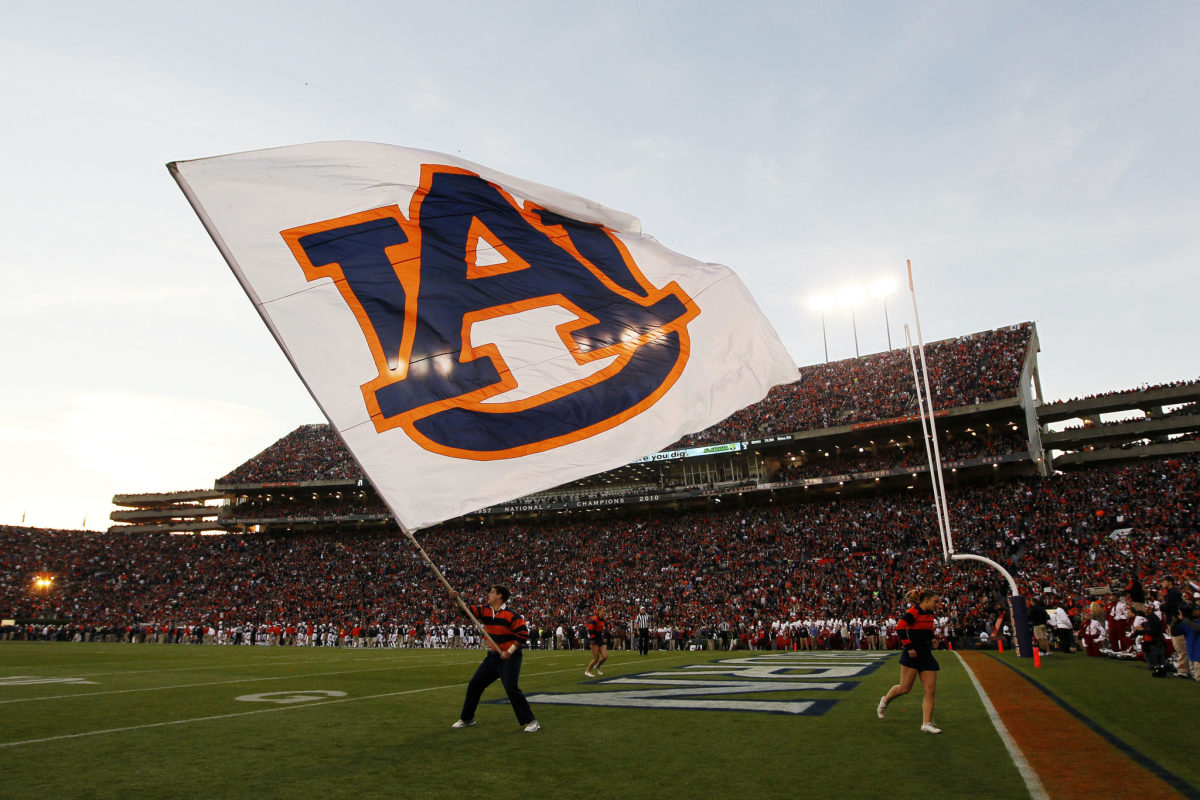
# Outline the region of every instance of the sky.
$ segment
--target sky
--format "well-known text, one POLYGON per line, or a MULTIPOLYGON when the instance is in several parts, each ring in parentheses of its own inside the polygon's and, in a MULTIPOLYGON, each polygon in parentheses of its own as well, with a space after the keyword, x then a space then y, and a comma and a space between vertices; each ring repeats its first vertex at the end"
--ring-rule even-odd
MULTIPOLYGON (((1200 287, 1200 5, 1186 2, 1110 3, 547 2, 171 3, 116 1, 13 5, 0 29, 0 276, 0 524, 105 529, 113 494, 204 488, 300 424, 324 421, 165 168, 167 162, 312 141, 365 140, 440 151, 574 193, 636 216, 666 247, 738 272, 800 366, 824 361, 821 319, 807 306, 811 296, 887 277, 903 284, 905 260, 912 259, 926 342, 1030 320, 1039 326, 1041 386, 1050 400, 1200 376, 1198 294, 1200 287)), ((864 354, 887 348, 882 302, 825 314, 830 359, 864 354)), ((913 306, 906 292, 887 303, 893 344, 901 343, 913 306)))

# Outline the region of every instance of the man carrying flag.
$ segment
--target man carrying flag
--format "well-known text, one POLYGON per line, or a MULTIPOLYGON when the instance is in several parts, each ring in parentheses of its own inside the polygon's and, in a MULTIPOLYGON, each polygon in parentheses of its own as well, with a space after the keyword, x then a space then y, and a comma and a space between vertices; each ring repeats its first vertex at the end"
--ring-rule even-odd
MULTIPOLYGON (((510 591, 505 585, 495 584, 490 587, 485 606, 467 605, 470 614, 482 624, 489 638, 486 642, 489 651, 469 683, 460 718, 453 724, 452 728, 464 728, 476 725, 475 713, 484 690, 497 679, 501 680, 519 724, 523 726, 525 732, 536 732, 541 729, 519 684, 523 648, 528 639, 528 627, 523 617, 507 607, 510 591)), ((457 607, 460 603, 460 594, 452 588, 449 592, 457 607)))
MULTIPOLYGON (((419 554, 465 613, 471 614, 412 532, 464 514, 628 464, 761 400, 772 387, 799 379, 795 363, 739 278, 726 267, 676 254, 642 233, 638 219, 592 201, 445 154, 366 142, 319 142, 167 164, 168 168, 285 355, 419 554)), ((472 693, 499 677, 515 691, 524 626, 520 637, 488 655, 486 683, 472 683, 462 725, 473 723, 472 693)), ((503 598, 480 608, 487 620, 471 620, 482 631, 505 614, 503 598)), ((513 706, 528 731, 538 727, 523 699, 513 706)))

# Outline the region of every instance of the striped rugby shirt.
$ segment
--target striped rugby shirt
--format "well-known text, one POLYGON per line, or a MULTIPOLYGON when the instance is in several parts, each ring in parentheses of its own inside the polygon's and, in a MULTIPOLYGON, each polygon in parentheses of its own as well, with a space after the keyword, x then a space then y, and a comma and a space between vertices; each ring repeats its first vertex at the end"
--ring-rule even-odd
POLYGON ((602 640, 606 627, 606 619, 596 614, 590 618, 587 624, 587 633, 589 638, 602 640))
POLYGON ((489 606, 469 605, 470 613, 478 619, 497 646, 488 648, 498 652, 508 650, 515 641, 519 648, 524 646, 528 639, 528 630, 526 622, 521 615, 509 609, 505 603, 499 610, 494 610, 489 606))
POLYGON ((929 655, 932 650, 934 635, 934 616, 932 612, 926 612, 918 606, 913 606, 901 616, 896 625, 896 631, 900 638, 903 649, 916 649, 919 655, 929 655))

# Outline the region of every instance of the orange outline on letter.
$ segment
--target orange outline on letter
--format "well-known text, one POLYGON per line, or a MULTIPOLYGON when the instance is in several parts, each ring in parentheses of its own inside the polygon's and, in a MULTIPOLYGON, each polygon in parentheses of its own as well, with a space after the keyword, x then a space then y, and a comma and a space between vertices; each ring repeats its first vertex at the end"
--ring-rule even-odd
MULTIPOLYGON (((358 321, 380 374, 361 388, 368 411, 378 433, 400 426, 423 449, 446 456, 479 461, 501 460, 550 450, 613 429, 654 405, 675 383, 691 357, 687 324, 702 312, 674 280, 660 289, 645 279, 625 246, 611 230, 604 229, 634 279, 645 292, 645 297, 625 289, 581 255, 561 225, 544 225, 536 214, 542 208, 528 201, 522 208, 501 186, 489 184, 530 224, 596 277, 608 290, 644 308, 674 294, 687 309, 680 317, 662 328, 584 353, 571 336, 574 331, 596 323, 596 318, 558 293, 472 311, 464 315, 461 334, 462 352, 442 355, 464 363, 479 358, 490 358, 501 378, 497 383, 465 394, 427 404, 387 419, 380 409, 374 393, 386 385, 407 379, 417 320, 420 279, 420 211, 435 176, 440 173, 480 176, 466 169, 434 164, 423 164, 420 185, 411 198, 408 219, 393 205, 282 231, 282 236, 310 282, 324 276, 332 279, 358 321), (531 408, 604 382, 625 367, 639 347, 674 332, 680 336, 680 354, 666 378, 642 401, 612 417, 564 435, 501 451, 475 451, 449 447, 425 437, 414 427, 419 420, 456 406, 499 416, 531 408), (404 244, 388 248, 386 253, 405 292, 405 317, 397 366, 393 369, 363 308, 345 280, 340 263, 314 268, 297 240, 312 233, 383 218, 394 217, 409 240, 404 244), (580 365, 615 356, 613 363, 586 377, 523 399, 485 405, 485 400, 515 388, 517 383, 498 349, 492 342, 476 347, 469 346, 469 329, 475 322, 546 306, 560 306, 578 317, 555 328, 561 341, 580 365)), ((496 237, 477 217, 471 222, 464 254, 468 280, 513 272, 532 266, 496 237), (481 240, 493 246, 507 260, 500 264, 477 266, 470 242, 481 240)))

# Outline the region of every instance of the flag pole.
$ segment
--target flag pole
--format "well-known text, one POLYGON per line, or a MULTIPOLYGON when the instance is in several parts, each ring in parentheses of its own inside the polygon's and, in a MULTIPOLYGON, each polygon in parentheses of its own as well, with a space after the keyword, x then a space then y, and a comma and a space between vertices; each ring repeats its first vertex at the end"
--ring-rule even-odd
MULTIPOLYGON (((177 183, 221 254, 264 322, 281 348, 299 378, 328 421, 363 474, 383 501, 402 532, 416 547, 421 557, 449 592, 457 594, 412 533, 405 527, 385 496, 378 489, 346 440, 301 370, 264 309, 264 305, 245 276, 231 250, 190 185, 180 171, 177 162, 167 163, 168 170, 177 183)), ((500 652, 499 647, 460 597, 454 597, 457 606, 470 620, 495 651, 500 652)))
POLYGON ((416 538, 414 534, 401 524, 393 511, 393 517, 402 532, 416 548, 419 554, 445 588, 454 595, 454 599, 458 607, 469 619, 486 640, 497 653, 501 652, 500 648, 488 633, 482 624, 470 611, 466 603, 457 595, 457 591, 453 588, 416 538))

